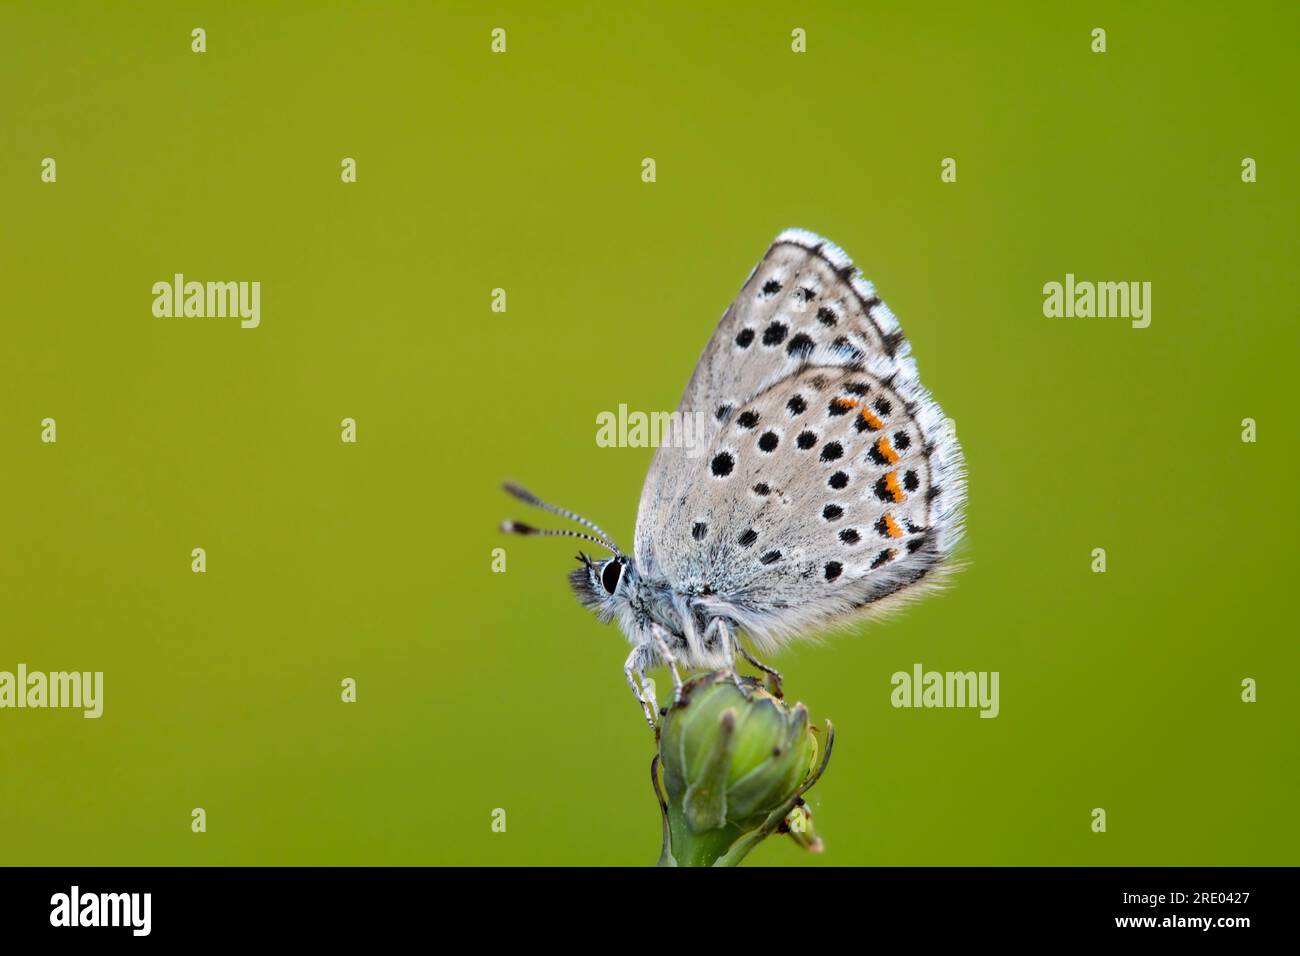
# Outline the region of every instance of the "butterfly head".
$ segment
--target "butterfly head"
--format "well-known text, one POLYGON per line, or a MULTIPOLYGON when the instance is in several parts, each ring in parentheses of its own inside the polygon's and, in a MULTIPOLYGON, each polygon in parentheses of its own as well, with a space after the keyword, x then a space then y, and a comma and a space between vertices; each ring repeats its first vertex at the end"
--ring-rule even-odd
POLYGON ((605 559, 594 559, 579 551, 577 558, 581 565, 569 573, 570 583, 578 599, 584 606, 594 610, 604 623, 631 609, 632 601, 638 590, 639 578, 635 567, 629 558, 621 554, 605 559))

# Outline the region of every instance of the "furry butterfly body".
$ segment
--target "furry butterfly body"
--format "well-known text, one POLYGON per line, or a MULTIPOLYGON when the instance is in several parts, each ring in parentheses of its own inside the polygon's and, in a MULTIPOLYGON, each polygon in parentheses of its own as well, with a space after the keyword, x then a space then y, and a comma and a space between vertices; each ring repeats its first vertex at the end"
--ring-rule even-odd
POLYGON ((919 380, 909 345, 890 311, 840 248, 805 230, 788 230, 777 237, 722 317, 688 384, 675 421, 703 411, 709 424, 703 455, 670 438, 659 446, 642 490, 633 554, 625 555, 599 527, 508 485, 516 497, 583 523, 594 533, 543 531, 512 522, 504 527, 518 533, 586 537, 614 553, 599 562, 583 555, 570 580, 581 601, 606 621, 616 620, 634 645, 624 669, 652 724, 654 707, 642 687, 643 670, 661 663, 694 667, 733 667, 737 652, 759 666, 744 644, 766 653, 793 638, 842 625, 917 595, 942 580, 960 537, 965 493, 962 453, 947 419, 919 380))

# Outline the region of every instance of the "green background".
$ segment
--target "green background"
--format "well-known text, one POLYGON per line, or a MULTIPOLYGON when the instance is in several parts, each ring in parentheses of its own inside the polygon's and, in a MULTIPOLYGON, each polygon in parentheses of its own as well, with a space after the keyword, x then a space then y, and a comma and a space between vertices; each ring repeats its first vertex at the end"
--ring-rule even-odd
POLYGON ((1297 355, 1295 5, 1079 4, 1073 10, 958 4, 636 4, 307 4, 3 4, 0 8, 0 501, 0 669, 104 670, 105 717, 95 722, 70 711, 0 711, 0 863, 21 864, 649 864, 658 856, 659 820, 647 773, 653 745, 621 675, 627 642, 575 604, 564 581, 574 547, 498 536, 500 518, 535 518, 497 489, 507 476, 591 516, 628 544, 650 449, 596 447, 598 411, 672 409, 718 317, 778 230, 801 225, 843 245, 902 319, 926 382, 957 425, 971 472, 966 567, 950 589, 891 620, 781 654, 789 694, 838 727, 836 756, 813 796, 824 856, 771 840, 750 858, 756 864, 1280 864, 1297 862, 1296 546, 1294 388, 1297 355), (891 708, 889 676, 913 666, 1001 672, 1001 715, 891 708), (197 280, 260 280, 263 322, 153 318, 151 284, 179 272, 197 280), (1070 272, 1082 279, 1151 281, 1153 323, 1043 317, 1042 286, 1070 272), (340 443, 341 418, 357 419, 359 443, 340 443), (207 548, 208 573, 190 573, 191 548, 207 548), (356 677, 359 702, 341 704, 339 682, 356 677), (495 26, 508 29, 508 53, 488 52, 495 26), (358 183, 340 183, 342 157, 358 160, 358 183), (44 417, 58 420, 58 444, 39 442, 44 417), (1108 53, 1090 53, 1092 28, 1108 30, 1108 53), (790 52, 791 28, 807 29, 807 54, 790 52), (1091 808, 1107 809, 1108 833, 1091 833, 1091 808), (39 181, 44 156, 58 160, 58 183, 39 181), (509 571, 491 573, 491 549, 505 546, 509 571), (208 832, 191 833, 191 808, 207 809, 208 832), (1258 420, 1258 443, 1240 441, 1242 418, 1258 420), (1258 680, 1258 703, 1240 701, 1242 678, 1258 680), (939 181, 942 158, 957 159, 958 182, 939 181), (1258 183, 1240 181, 1244 156, 1258 160, 1258 183), (495 287, 508 290, 508 313, 488 309, 495 287), (1108 573, 1089 571, 1095 547, 1107 549, 1108 573), (642 157, 657 160, 658 182, 641 182, 642 157), (190 29, 202 26, 209 49, 191 53, 190 29), (507 810, 507 832, 491 832, 492 809, 507 810))

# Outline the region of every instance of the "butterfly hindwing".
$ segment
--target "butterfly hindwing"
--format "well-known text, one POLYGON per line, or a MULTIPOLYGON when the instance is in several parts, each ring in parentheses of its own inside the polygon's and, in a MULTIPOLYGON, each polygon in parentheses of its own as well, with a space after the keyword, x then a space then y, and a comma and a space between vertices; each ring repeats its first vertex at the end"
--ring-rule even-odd
POLYGON ((636 557, 644 572, 663 579, 712 614, 731 617, 761 645, 848 613, 921 582, 952 550, 959 535, 963 486, 960 450, 938 407, 918 383, 908 346, 891 314, 839 249, 808 233, 790 230, 777 239, 725 313, 688 386, 679 411, 688 415, 704 409, 709 424, 703 448, 660 447, 643 490, 637 526, 636 557))

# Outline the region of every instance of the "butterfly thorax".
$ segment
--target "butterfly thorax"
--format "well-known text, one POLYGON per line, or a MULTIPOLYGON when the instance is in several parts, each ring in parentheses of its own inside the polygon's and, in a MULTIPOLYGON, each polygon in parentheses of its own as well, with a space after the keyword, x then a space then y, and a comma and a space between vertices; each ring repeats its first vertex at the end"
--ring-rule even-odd
POLYGON ((656 644, 656 632, 676 657, 688 667, 718 667, 728 660, 721 642, 725 638, 724 631, 708 626, 716 619, 726 620, 714 603, 718 597, 707 583, 681 588, 659 577, 642 577, 635 565, 626 557, 599 562, 583 559, 585 565, 570 573, 571 583, 580 601, 595 612, 602 622, 616 621, 633 645, 656 644))

